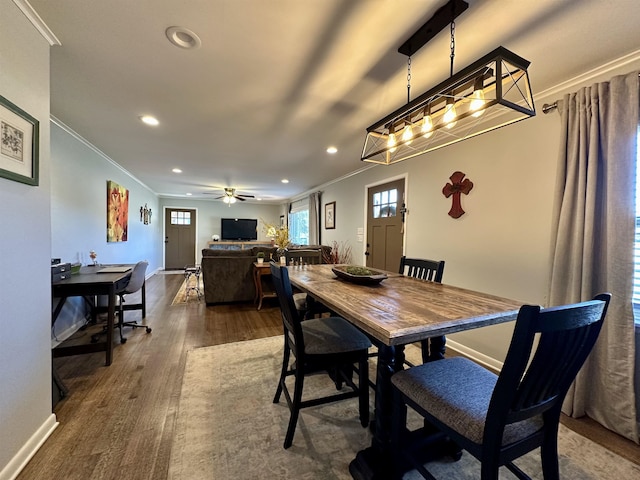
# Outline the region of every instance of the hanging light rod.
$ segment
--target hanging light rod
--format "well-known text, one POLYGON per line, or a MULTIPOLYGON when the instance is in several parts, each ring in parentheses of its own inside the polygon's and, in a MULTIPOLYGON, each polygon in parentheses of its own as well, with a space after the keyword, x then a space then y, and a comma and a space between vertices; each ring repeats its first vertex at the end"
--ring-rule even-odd
POLYGON ((404 43, 398 48, 398 52, 407 56, 412 56, 423 46, 427 43, 446 27, 461 14, 468 9, 469 5, 466 1, 460 0, 450 0, 447 4, 438 9, 430 19, 421 27, 404 43))
POLYGON ((361 160, 381 164, 391 164, 435 150, 536 115, 527 69, 530 62, 501 46, 453 75, 454 39, 454 24, 451 17, 457 12, 462 13, 468 5, 460 0, 451 0, 427 22, 428 28, 423 27, 398 49, 402 53, 414 53, 444 27, 445 18, 451 21, 452 50, 451 75, 448 79, 391 113, 367 128, 367 134, 361 160))

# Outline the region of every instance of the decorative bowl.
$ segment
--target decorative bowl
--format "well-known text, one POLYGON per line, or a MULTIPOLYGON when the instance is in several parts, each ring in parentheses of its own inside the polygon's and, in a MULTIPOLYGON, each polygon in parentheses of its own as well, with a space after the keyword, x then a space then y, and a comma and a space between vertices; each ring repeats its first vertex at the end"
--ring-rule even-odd
POLYGON ((351 265, 345 265, 341 266, 336 266, 331 269, 337 277, 353 283, 365 285, 371 285, 380 283, 383 280, 387 278, 386 274, 380 271, 366 267, 351 265))

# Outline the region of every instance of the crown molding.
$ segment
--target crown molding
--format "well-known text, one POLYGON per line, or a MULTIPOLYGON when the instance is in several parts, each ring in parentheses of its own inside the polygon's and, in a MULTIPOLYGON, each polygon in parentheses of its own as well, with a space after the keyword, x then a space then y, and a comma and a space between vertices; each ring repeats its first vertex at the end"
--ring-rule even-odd
POLYGON ((50 46, 58 46, 62 45, 57 37, 45 23, 39 15, 29 3, 27 0, 13 0, 14 4, 19 8, 36 29, 47 41, 50 46))

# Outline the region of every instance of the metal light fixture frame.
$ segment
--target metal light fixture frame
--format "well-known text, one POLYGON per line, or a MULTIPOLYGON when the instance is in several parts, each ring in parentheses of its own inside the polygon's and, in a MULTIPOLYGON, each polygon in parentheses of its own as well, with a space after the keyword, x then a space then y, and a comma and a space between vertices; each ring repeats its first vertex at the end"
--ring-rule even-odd
MULTIPOLYGON (((423 154, 531 117, 536 114, 528 71, 530 62, 501 46, 494 50, 441 83, 367 128, 367 134, 361 157, 362 161, 388 165, 423 154), (453 104, 456 112, 455 121, 447 123, 443 118, 447 104, 453 104), (433 127, 424 133, 422 127, 429 114, 433 127), (484 98, 480 102, 475 93, 481 85, 484 98), (404 132, 410 127, 411 135, 404 132), (393 133, 392 142, 388 140, 393 133)), ((407 55, 411 55, 438 32, 431 28, 431 36, 416 47, 403 45, 398 51, 407 55)), ((433 22, 437 15, 446 15, 448 8, 458 0, 451 0, 449 4, 438 11, 429 22, 433 22)))

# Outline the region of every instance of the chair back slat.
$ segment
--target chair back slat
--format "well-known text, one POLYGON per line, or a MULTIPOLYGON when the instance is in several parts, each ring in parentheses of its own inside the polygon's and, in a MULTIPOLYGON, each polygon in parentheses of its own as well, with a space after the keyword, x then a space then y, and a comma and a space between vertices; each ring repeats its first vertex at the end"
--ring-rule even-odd
POLYGON ((293 296, 293 292, 288 273, 287 267, 271 262, 270 267, 274 286, 281 310, 285 336, 295 356, 298 357, 304 353, 304 340, 299 316, 295 304, 293 296))
POLYGON ((314 265, 315 264, 321 264, 323 260, 322 255, 322 249, 298 249, 294 250, 289 250, 285 253, 287 265, 291 264, 291 262, 314 265))
POLYGON ((520 310, 509 350, 495 388, 487 416, 487 429, 504 428, 505 424, 517 422, 540 414, 551 409, 557 410, 558 415, 566 392, 594 346, 602 326, 610 298, 610 294, 601 294, 591 301, 545 309, 535 306, 524 305, 520 310), (539 333, 539 340, 532 358, 531 356, 535 337, 539 333))
POLYGON ((441 283, 445 264, 445 261, 440 261, 412 258, 407 258, 406 256, 402 256, 400 262, 399 273, 408 276, 425 280, 441 283))

